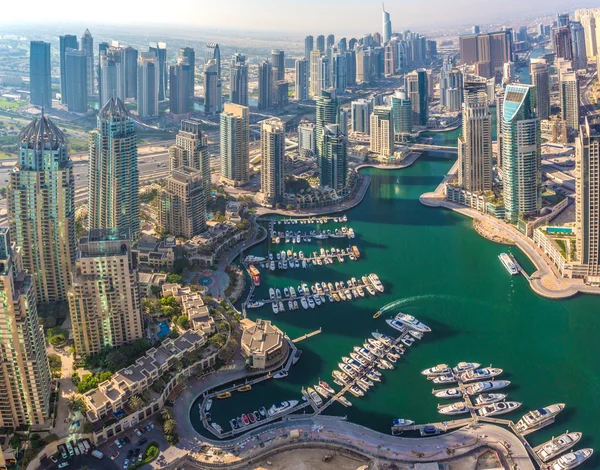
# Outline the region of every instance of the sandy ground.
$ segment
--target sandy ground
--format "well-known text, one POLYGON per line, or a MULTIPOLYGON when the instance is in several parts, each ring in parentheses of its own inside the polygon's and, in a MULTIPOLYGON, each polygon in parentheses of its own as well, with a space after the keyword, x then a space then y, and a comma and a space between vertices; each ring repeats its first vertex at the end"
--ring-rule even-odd
POLYGON ((256 470, 262 469, 277 470, 355 470, 361 466, 369 463, 366 459, 360 460, 342 455, 333 453, 334 457, 330 462, 323 462, 322 458, 329 452, 322 449, 298 449, 277 454, 259 462, 253 469, 256 470))

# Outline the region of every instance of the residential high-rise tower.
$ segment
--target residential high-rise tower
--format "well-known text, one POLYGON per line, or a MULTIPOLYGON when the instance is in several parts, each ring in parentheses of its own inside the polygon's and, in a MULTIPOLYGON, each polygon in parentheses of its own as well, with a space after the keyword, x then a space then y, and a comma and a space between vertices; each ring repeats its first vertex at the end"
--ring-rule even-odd
POLYGON ((221 177, 223 181, 234 186, 246 184, 249 180, 249 108, 241 105, 226 103, 221 114, 220 131, 220 153, 221 177))
POLYGON ((285 128, 283 122, 275 117, 261 122, 261 153, 262 157, 261 166, 261 191, 264 203, 271 206, 274 206, 282 201, 285 183, 284 176, 285 140, 285 128))
POLYGON ((137 91, 137 106, 138 116, 141 118, 153 117, 158 116, 159 110, 159 93, 160 73, 158 60, 156 56, 153 52, 142 52, 138 57, 138 71, 137 76, 138 80, 137 91))
POLYGON ((231 63, 230 84, 230 102, 244 106, 248 106, 248 66, 246 63, 246 57, 241 54, 237 53, 233 55, 231 63))
POLYGON ((65 35, 59 37, 60 71, 61 99, 61 104, 68 104, 67 88, 66 67, 66 55, 67 49, 77 50, 79 46, 76 35, 65 35))
POLYGON ((167 90, 168 76, 166 60, 167 60, 167 54, 166 43, 160 42, 156 43, 152 41, 149 46, 149 52, 153 52, 156 56, 158 61, 159 78, 158 89, 158 97, 159 101, 164 101, 167 97, 167 90))
POLYGON ((320 167, 320 185, 323 187, 328 187, 341 192, 346 186, 348 169, 347 164, 346 136, 341 133, 339 124, 326 124, 323 133, 322 151, 320 167))
POLYGON ((304 58, 295 61, 295 99, 298 101, 304 101, 308 100, 309 96, 309 73, 308 60, 304 58))
POLYGON ((30 46, 30 103, 34 105, 41 106, 48 108, 52 108, 51 81, 51 71, 50 44, 42 41, 31 41, 30 46))

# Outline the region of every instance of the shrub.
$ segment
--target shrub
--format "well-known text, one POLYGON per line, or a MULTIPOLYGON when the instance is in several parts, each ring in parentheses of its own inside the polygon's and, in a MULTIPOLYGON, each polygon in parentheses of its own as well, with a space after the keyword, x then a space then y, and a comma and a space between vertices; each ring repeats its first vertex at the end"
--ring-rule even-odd
POLYGON ((146 464, 151 462, 152 461, 158 456, 159 452, 159 446, 157 442, 151 442, 146 449, 143 456, 142 463, 142 464, 146 464))

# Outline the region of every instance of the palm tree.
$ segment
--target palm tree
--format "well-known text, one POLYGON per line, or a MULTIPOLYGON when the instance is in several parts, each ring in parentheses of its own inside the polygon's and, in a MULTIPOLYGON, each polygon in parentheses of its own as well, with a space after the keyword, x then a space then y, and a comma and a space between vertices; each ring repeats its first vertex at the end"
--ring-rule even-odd
POLYGON ((172 419, 166 420, 163 426, 163 430, 165 434, 173 434, 177 429, 177 423, 172 419))
POLYGON ((137 411, 141 409, 144 405, 144 403, 142 399, 139 395, 133 395, 129 400, 129 406, 133 411, 137 411))
POLYGON ((167 421, 172 419, 172 416, 170 410, 167 408, 163 408, 161 412, 161 415, 164 420, 167 421))

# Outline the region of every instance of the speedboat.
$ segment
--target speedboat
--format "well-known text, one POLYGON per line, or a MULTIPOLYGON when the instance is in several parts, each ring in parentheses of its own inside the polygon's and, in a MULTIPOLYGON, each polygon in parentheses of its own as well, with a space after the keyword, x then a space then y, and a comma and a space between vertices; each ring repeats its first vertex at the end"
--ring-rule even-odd
POLYGON ((264 302, 262 301, 251 301, 253 302, 249 302, 246 306, 249 308, 258 308, 264 305, 264 302))
POLYGON ((219 424, 215 423, 211 423, 211 427, 213 427, 220 435, 223 431, 223 430, 221 426, 219 424))
POLYGON ((540 428, 545 426, 554 420, 555 416, 563 410, 565 406, 565 404, 560 403, 537 409, 529 412, 522 417, 516 425, 516 429, 521 433, 540 428))
POLYGON ((290 311, 294 310, 293 302, 290 299, 288 302, 288 310, 290 310, 290 311))
POLYGON ((432 382, 436 384, 449 384, 456 383, 457 379, 454 375, 450 374, 448 375, 443 375, 433 378, 432 382))
POLYGON ((460 375, 461 380, 466 383, 469 382, 480 380, 490 379, 499 375, 504 371, 499 368, 485 367, 487 368, 476 369, 470 370, 465 372, 460 375))
POLYGON ((280 312, 284 312, 285 311, 284 307, 283 302, 280 301, 279 304, 279 310, 280 312))
POLYGON ((273 301, 272 306, 273 313, 277 314, 279 311, 278 302, 274 302, 273 301))
POLYGON ((452 388, 448 389, 435 391, 434 389, 433 393, 436 398, 447 399, 453 399, 457 398, 462 397, 462 392, 457 388, 452 388))
POLYGON ((400 339, 400 340, 405 346, 410 347, 413 343, 414 345, 414 339, 409 336, 405 336, 400 339))
POLYGON ((382 374, 377 375, 374 370, 371 370, 367 372, 366 376, 371 380, 377 382, 381 382, 381 380, 380 375, 382 374))
POLYGON ((414 316, 407 314, 402 313, 398 313, 395 318, 397 320, 401 322, 409 329, 411 329, 422 332, 426 333, 432 331, 429 327, 415 318, 414 316))
POLYGON ((340 368, 342 372, 351 377, 354 377, 357 373, 350 365, 343 363, 338 363, 338 367, 340 368))
POLYGON ((252 255, 248 255, 247 257, 246 255, 245 262, 248 264, 254 264, 263 262, 267 259, 265 258, 252 255))
POLYGON ((372 295, 376 295, 376 292, 374 288, 370 285, 366 285, 365 287, 371 296, 372 295))
POLYGON ((280 289, 276 288, 278 289, 275 290, 276 296, 277 299, 281 299, 282 297, 280 289))
POLYGON ((569 470, 574 468, 578 466, 589 458, 593 453, 593 449, 589 448, 585 448, 566 454, 558 459, 550 463, 548 467, 549 470, 569 470))
POLYGON ((535 452, 542 462, 547 462, 560 454, 573 447, 582 437, 582 433, 578 432, 567 432, 542 444, 534 449, 535 452))
POLYGON ((301 304, 304 309, 308 309, 309 307, 307 302, 306 297, 302 296, 300 300, 301 304))
POLYGON ((209 411, 211 409, 213 402, 213 400, 212 399, 208 399, 206 403, 205 411, 209 411))
POLYGON ((281 371, 273 375, 273 378, 276 379, 280 379, 285 378, 288 376, 288 372, 284 370, 281 371))
POLYGON ((269 267, 269 268, 271 271, 275 271, 275 262, 273 261, 271 261, 269 267))
POLYGON ((263 406, 262 405, 259 409, 259 412, 262 418, 265 419, 267 416, 267 412, 265 407, 263 406))
POLYGON ((314 309, 315 307, 315 302, 312 297, 313 296, 309 296, 307 300, 308 300, 308 304, 311 309, 314 309))
POLYGON ((296 297, 296 293, 292 285, 289 289, 290 296, 292 297, 296 297))
POLYGON ((385 355, 385 358, 392 363, 396 363, 398 358, 401 357, 392 353, 389 353, 385 355))
POLYGON ((322 303, 320 297, 317 295, 316 294, 313 298, 316 305, 316 306, 320 306, 322 303))
POLYGON ((251 423, 255 423, 256 421, 256 419, 253 413, 248 413, 248 417, 251 423))
POLYGON ((375 349, 379 350, 383 349, 384 345, 379 341, 375 339, 369 338, 368 341, 375 349))
POLYGON ((384 292, 384 288, 381 282, 376 274, 372 273, 368 276, 368 277, 372 284, 375 289, 379 292, 384 292))
POLYGON ((242 419, 240 418, 242 417, 238 417, 237 419, 236 417, 236 421, 237 423, 239 428, 241 428, 245 426, 245 425, 242 419))
POLYGON ((473 404, 478 407, 483 406, 501 401, 505 400, 507 396, 506 394, 494 393, 489 394, 485 393, 480 395, 479 395, 473 400, 473 404))
POLYGON ((228 391, 221 393, 217 395, 216 396, 217 399, 225 399, 231 397, 231 393, 228 391))
POLYGON ((323 402, 321 398, 316 392, 313 388, 309 387, 307 390, 308 395, 312 400, 315 404, 318 407, 322 406, 323 402))
POLYGON ((479 363, 461 362, 452 370, 457 374, 460 374, 467 371, 479 368, 480 364, 479 363))
POLYGON ((343 396, 339 396, 339 397, 335 399, 344 406, 347 407, 351 407, 352 405, 352 403, 347 399, 343 396))
POLYGON ((395 418, 394 420, 393 418, 392 430, 395 428, 402 428, 414 425, 414 421, 412 420, 405 419, 399 418, 395 418))
POLYGON ((275 298, 275 290, 272 288, 270 288, 269 291, 269 295, 271 300, 274 300, 275 298))
POLYGON ((350 352, 350 357, 358 362, 361 366, 365 366, 367 365, 367 361, 359 354, 354 352, 350 352))
POLYGON ((466 387, 466 390, 469 395, 475 395, 480 393, 487 392, 504 388, 510 385, 510 381, 502 380, 496 380, 492 381, 480 382, 466 387))
POLYGON ((290 295, 289 289, 286 286, 284 289, 284 297, 289 297, 290 295))
POLYGON ((380 366, 381 365, 387 369, 394 369, 394 366, 390 363, 384 359, 379 359, 380 366))
POLYGON ((310 293, 310 291, 306 283, 303 283, 302 285, 302 289, 304 293, 304 295, 309 295, 310 293))
POLYGON ((354 351, 361 355, 366 359, 370 361, 374 360, 376 358, 375 357, 368 349, 359 347, 360 346, 356 346, 355 348, 354 346, 354 351))
POLYGON ((418 339, 422 339, 423 337, 423 333, 415 330, 409 330, 408 332, 413 338, 418 339))
POLYGON ((293 301, 294 310, 297 310, 299 308, 298 301, 296 300, 293 301))
POLYGON ((389 319, 386 320, 386 321, 388 325, 397 330, 401 332, 405 332, 406 330, 403 323, 397 320, 389 319))
POLYGON ((304 294, 304 292, 301 286, 297 286, 298 296, 303 296, 304 294))
POLYGON ((422 375, 433 376, 443 375, 447 375, 451 373, 451 371, 447 364, 439 364, 435 366, 430 368, 425 369, 421 373, 422 375))
POLYGON ((391 346, 395 340, 395 339, 388 335, 381 333, 377 332, 373 332, 371 333, 373 337, 374 338, 378 340, 387 346, 391 346))
POLYGON ((336 380, 340 380, 343 384, 346 384, 350 382, 351 380, 351 378, 342 372, 340 371, 333 371, 332 375, 336 380))
POLYGON ((477 414, 482 417, 488 417, 500 415, 508 413, 513 411, 520 407, 522 403, 511 401, 506 402, 500 402, 491 404, 477 410, 477 414))
POLYGON ((465 402, 459 402, 450 405, 444 406, 438 409, 439 413, 447 415, 453 415, 467 413, 469 412, 469 408, 466 406, 465 402))
POLYGON ((367 376, 364 376, 358 379, 358 381, 359 385, 361 383, 365 385, 368 388, 373 386, 375 384, 369 379, 365 377, 367 376))
POLYGON ((255 418, 256 421, 260 421, 262 420, 261 416, 258 411, 255 411, 252 413, 255 418))
POLYGON ((232 428, 232 430, 235 430, 239 428, 238 423, 237 425, 237 420, 235 418, 230 420, 230 424, 232 428))
POLYGON ((327 383, 323 381, 319 381, 319 386, 328 392, 329 394, 334 395, 335 393, 335 392, 327 383))
POLYGON ((244 414, 241 416, 242 420, 246 426, 250 424, 250 421, 247 415, 245 414, 244 414))

